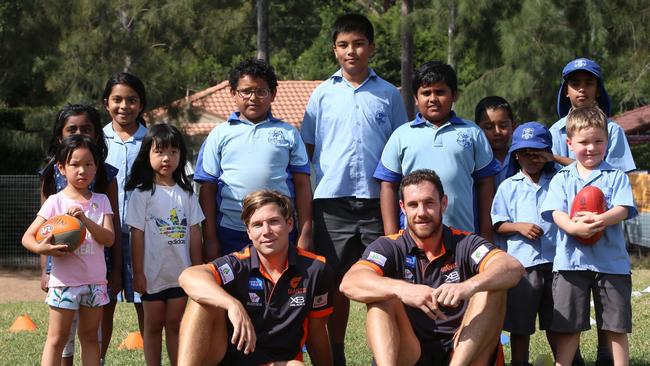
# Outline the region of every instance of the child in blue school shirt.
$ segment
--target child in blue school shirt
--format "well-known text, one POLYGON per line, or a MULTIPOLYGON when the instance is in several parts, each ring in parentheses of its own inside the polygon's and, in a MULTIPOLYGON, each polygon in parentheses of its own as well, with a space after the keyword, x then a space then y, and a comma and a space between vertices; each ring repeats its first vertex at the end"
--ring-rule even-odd
MULTIPOLYGON (((553 138, 553 151, 556 162, 564 166, 571 164, 575 160, 575 155, 567 146, 566 116, 572 108, 583 106, 597 105, 606 115, 610 117, 610 99, 605 88, 600 66, 594 61, 586 58, 578 58, 568 63, 564 68, 562 74, 563 80, 558 92, 557 101, 557 112, 560 119, 549 128, 553 138)), ((614 167, 627 173, 637 169, 623 129, 615 122, 608 119, 607 129, 608 143, 604 160, 614 167)))
POLYGON ((560 170, 551 181, 548 194, 542 205, 541 212, 545 220, 557 224, 559 228, 553 269, 555 273, 553 287, 554 313, 551 328, 556 334, 556 362, 560 364, 570 364, 580 341, 580 332, 590 329, 590 296, 593 295, 597 326, 612 353, 614 364, 627 364, 629 360, 629 348, 627 334, 632 331, 631 312, 631 269, 621 221, 637 216, 637 212, 628 178, 624 172, 613 167, 604 160, 608 141, 607 117, 599 108, 592 106, 577 107, 568 113, 566 128, 568 148, 575 154, 576 161, 560 170), (585 186, 595 186, 604 192, 607 211, 602 214, 579 212, 571 219, 569 212, 576 194, 585 186), (576 237, 588 238, 602 231, 603 235, 594 245, 584 245, 577 241, 576 237))
POLYGON ((293 199, 297 213, 297 232, 291 233, 293 242, 298 234, 297 244, 304 249, 311 249, 311 186, 309 178, 310 171, 305 147, 296 128, 274 117, 271 113, 271 105, 276 95, 278 82, 272 66, 262 60, 249 59, 241 62, 230 72, 229 81, 232 95, 238 110, 229 116, 227 121, 215 127, 206 138, 200 150, 193 179, 201 184, 199 200, 206 219, 203 226, 204 244, 208 261, 223 255, 240 250, 250 242, 241 214, 243 200, 249 193, 262 189, 276 190, 293 199))
POLYGON ((552 138, 547 128, 536 122, 528 122, 517 127, 513 134, 513 141, 508 152, 510 164, 506 168, 510 176, 499 185, 492 204, 491 215, 498 244, 510 254, 519 260, 526 269, 526 273, 517 286, 509 290, 504 328, 511 333, 511 366, 527 366, 530 336, 535 332, 535 324, 538 313, 540 330, 546 330, 549 341, 552 345, 552 335, 549 331, 553 313, 552 290, 552 270, 557 230, 556 226, 543 220, 538 209, 546 197, 550 182, 556 171, 551 150, 552 138))

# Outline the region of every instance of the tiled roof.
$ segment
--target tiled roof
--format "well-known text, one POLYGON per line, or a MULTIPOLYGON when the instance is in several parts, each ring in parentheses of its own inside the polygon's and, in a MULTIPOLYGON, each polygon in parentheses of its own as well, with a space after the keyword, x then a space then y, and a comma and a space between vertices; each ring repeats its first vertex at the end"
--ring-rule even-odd
MULTIPOLYGON (((288 80, 278 82, 277 96, 272 104, 272 109, 274 117, 282 119, 299 129, 309 97, 314 90, 322 81, 298 81, 288 80)), ((227 80, 214 86, 171 103, 175 107, 184 107, 189 102, 193 110, 214 116, 216 120, 225 121, 232 112, 237 109, 230 93, 230 88, 227 80)), ((184 130, 187 135, 206 135, 218 122, 198 122, 196 123, 186 123, 182 124, 184 130)), ((168 108, 162 107, 148 113, 155 120, 164 119, 168 108)))
POLYGON ((611 118, 618 123, 624 130, 628 134, 632 134, 646 131, 650 129, 650 105, 646 105, 623 113, 618 115, 611 118))

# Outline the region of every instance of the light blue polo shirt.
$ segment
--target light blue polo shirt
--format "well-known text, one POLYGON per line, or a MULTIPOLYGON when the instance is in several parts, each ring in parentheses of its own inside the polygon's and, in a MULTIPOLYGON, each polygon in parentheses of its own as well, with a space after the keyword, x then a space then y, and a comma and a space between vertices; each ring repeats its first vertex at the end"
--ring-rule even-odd
POLYGON ((540 212, 542 204, 547 194, 550 182, 555 172, 542 172, 539 182, 535 183, 520 171, 513 176, 504 180, 497 189, 491 209, 492 223, 506 222, 513 223, 518 222, 533 223, 540 227, 544 233, 538 240, 531 240, 518 233, 503 235, 495 233, 495 240, 500 247, 519 260, 523 266, 527 268, 541 264, 552 262, 555 255, 555 242, 557 234, 557 226, 542 219, 540 212))
POLYGON ((269 113, 268 118, 256 124, 240 118, 239 112, 235 112, 229 117, 228 121, 219 125, 212 130, 201 147, 193 179, 198 182, 210 182, 218 185, 217 202, 219 210, 216 224, 234 230, 245 231, 246 228, 240 217, 242 209, 242 202, 247 194, 262 189, 270 189, 279 191, 289 197, 296 197, 291 173, 310 173, 309 163, 305 147, 296 128, 274 117, 269 113))
POLYGON ((129 227, 125 222, 126 211, 127 205, 131 192, 126 192, 125 189, 126 182, 131 172, 131 168, 137 156, 144 138, 147 132, 146 127, 138 123, 138 128, 133 136, 126 141, 122 141, 113 129, 112 122, 103 127, 103 131, 108 149, 108 153, 105 162, 115 167, 119 170, 116 176, 118 188, 119 211, 123 234, 129 232, 129 227))
POLYGON ((341 69, 317 87, 310 97, 301 127, 301 135, 304 143, 314 145, 314 153, 312 159, 316 175, 315 199, 343 197, 370 198, 379 198, 380 184, 373 177, 373 173, 379 161, 385 143, 396 128, 408 120, 401 96, 394 86, 381 78, 370 68, 368 78, 358 87, 353 86, 343 78, 341 69))
MULTIPOLYGON (((613 167, 627 173, 637 169, 627 140, 623 129, 615 121, 608 120, 608 147, 604 160, 613 167)), ((566 128, 566 116, 559 120, 549 128, 553 140, 552 152, 556 155, 567 157, 576 160, 573 151, 569 150, 568 146, 566 142, 567 137, 566 128)))
POLYGON ((381 159, 373 176, 382 181, 401 182, 402 176, 419 169, 432 169, 439 175, 448 199, 448 207, 443 216, 443 224, 465 231, 474 232, 473 188, 474 180, 472 174, 478 177, 494 176, 499 170, 498 164, 493 157, 491 147, 482 130, 473 122, 459 118, 452 111, 448 122, 438 127, 428 121, 419 113, 414 121, 399 127, 392 135, 384 148, 381 159))
MULTIPOLYGON (((561 169, 550 182, 548 194, 542 205, 542 218, 547 221, 553 222, 552 212, 557 210, 569 213, 571 204, 579 190, 588 185, 596 186, 602 190, 606 198, 608 210, 616 206, 625 206, 629 209, 627 219, 634 218, 637 214, 630 183, 626 174, 603 161, 597 169, 593 170, 587 181, 580 178, 575 162, 561 169)), ((630 274, 630 261, 627 252, 622 223, 606 227, 603 237, 594 245, 584 245, 580 243, 572 236, 568 235, 562 230, 558 230, 556 254, 554 261, 554 271, 569 270, 589 270, 597 272, 613 274, 630 274)))

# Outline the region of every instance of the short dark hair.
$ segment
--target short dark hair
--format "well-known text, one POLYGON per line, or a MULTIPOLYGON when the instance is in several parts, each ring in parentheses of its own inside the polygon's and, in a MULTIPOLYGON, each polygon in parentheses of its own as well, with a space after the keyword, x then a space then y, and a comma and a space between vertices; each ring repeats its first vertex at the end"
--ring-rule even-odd
POLYGON ((475 108, 475 122, 478 123, 484 116, 488 110, 492 110, 501 109, 505 110, 508 114, 510 120, 514 122, 513 114, 511 106, 505 99, 499 96, 487 96, 479 101, 475 108))
POLYGON ((457 76, 455 71, 452 66, 449 65, 440 61, 428 61, 421 65, 418 70, 414 73, 412 89, 414 95, 417 95, 418 89, 422 86, 426 86, 441 82, 447 85, 453 93, 456 93, 458 88, 457 76))
POLYGON ((276 75, 272 66, 264 60, 251 58, 240 62, 237 66, 230 71, 229 78, 229 84, 232 91, 237 89, 238 82, 242 77, 247 76, 264 79, 267 83, 271 91, 275 92, 278 84, 276 75))
POLYGON ((415 185, 419 184, 423 182, 429 182, 435 186, 438 191, 440 200, 445 195, 442 183, 439 177, 435 171, 428 169, 420 169, 412 172, 403 177, 401 182, 399 191, 400 199, 404 201, 404 194, 403 194, 405 186, 415 185))
POLYGON ((374 29, 372 24, 365 16, 358 14, 346 14, 337 18, 332 27, 331 34, 332 44, 335 44, 339 33, 344 33, 357 32, 363 34, 367 39, 370 44, 374 44, 374 29))
POLYGON ((280 209, 280 213, 286 221, 293 217, 294 210, 290 199, 280 192, 273 190, 265 189, 249 193, 244 199, 242 203, 243 209, 242 207, 241 218, 247 227, 250 222, 250 219, 255 212, 262 207, 268 204, 275 204, 280 209))

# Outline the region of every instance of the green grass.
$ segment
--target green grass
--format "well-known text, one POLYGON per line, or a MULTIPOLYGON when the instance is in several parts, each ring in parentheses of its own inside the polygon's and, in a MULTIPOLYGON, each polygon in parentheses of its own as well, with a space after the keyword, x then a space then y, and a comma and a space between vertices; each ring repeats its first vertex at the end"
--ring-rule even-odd
MULTIPOLYGON (((0 365, 34 365, 39 363, 47 329, 47 306, 40 302, 0 304, 0 365), (28 313, 39 328, 34 332, 23 332, 14 334, 7 331, 17 316, 28 313)), ((118 304, 115 316, 114 333, 107 359, 107 365, 144 365, 144 357, 142 351, 118 350, 119 343, 131 332, 137 329, 134 307, 129 304, 118 304)), ((650 349, 650 293, 646 293, 632 299, 633 315, 633 332, 630 336, 631 365, 650 365, 650 354, 645 350, 650 349)), ((346 352, 349 365, 370 365, 371 354, 366 343, 364 327, 365 321, 365 306, 353 302, 346 341, 346 352)), ((583 356, 588 365, 594 365, 596 350, 596 333, 593 329, 582 334, 581 345, 583 356)), ((543 333, 538 332, 531 338, 530 357, 531 363, 541 354, 551 354, 543 333)), ((641 291, 650 285, 650 269, 635 269, 633 275, 633 291, 641 291)), ((506 360, 509 360, 509 346, 505 345, 506 360)), ((170 365, 165 355, 163 355, 163 365, 170 365)), ((79 360, 79 348, 77 343, 75 358, 79 360)))

